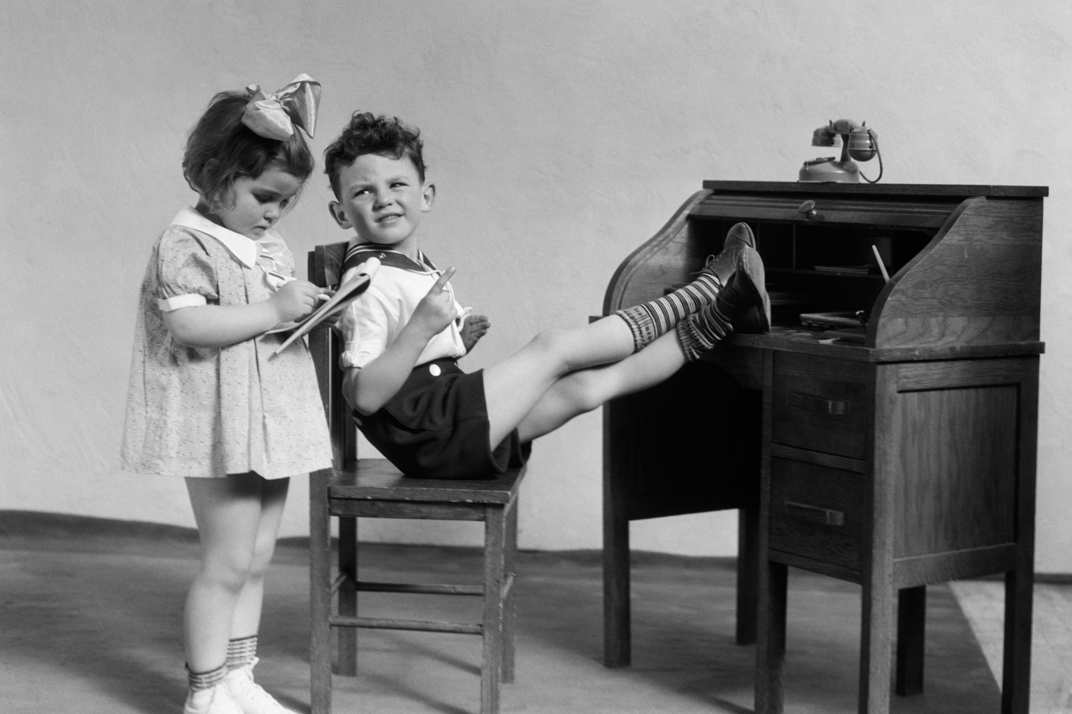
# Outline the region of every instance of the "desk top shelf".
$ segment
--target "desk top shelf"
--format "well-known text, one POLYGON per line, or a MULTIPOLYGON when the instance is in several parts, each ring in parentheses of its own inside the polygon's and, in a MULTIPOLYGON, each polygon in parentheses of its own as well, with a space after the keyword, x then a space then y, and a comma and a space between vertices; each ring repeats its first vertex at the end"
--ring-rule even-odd
POLYGON ((871 198, 879 197, 964 198, 983 196, 998 198, 1043 198, 1050 194, 1047 186, 1026 186, 963 184, 905 184, 891 183, 869 184, 749 181, 703 180, 703 188, 720 193, 743 192, 861 196, 871 198))

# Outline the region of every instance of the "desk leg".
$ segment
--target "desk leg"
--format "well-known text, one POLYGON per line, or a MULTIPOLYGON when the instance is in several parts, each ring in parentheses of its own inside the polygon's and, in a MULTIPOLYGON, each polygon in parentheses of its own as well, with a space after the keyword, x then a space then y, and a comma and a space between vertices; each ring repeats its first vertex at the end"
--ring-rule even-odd
POLYGON ((1017 570, 1007 572, 1005 578, 1005 617, 1002 700, 1002 714, 1029 714, 1033 576, 1030 564, 1019 563, 1017 570))
POLYGON ((738 509, 738 531, 736 627, 736 642, 740 645, 747 645, 756 642, 756 627, 758 590, 758 546, 759 510, 756 505, 738 509))
POLYGON ((615 499, 607 494, 604 500, 604 537, 603 560, 604 594, 604 666, 610 668, 625 667, 631 663, 630 612, 630 564, 629 521, 622 508, 616 504, 615 499))
POLYGON ((785 656, 786 637, 787 583, 787 565, 769 562, 759 563, 759 593, 757 653, 755 688, 755 700, 756 714, 782 714, 783 704, 782 674, 785 656))
POLYGON ((897 638, 896 693, 901 696, 915 695, 923 692, 924 655, 926 611, 926 586, 919 586, 900 590, 898 596, 897 621, 897 638))
POLYGON ((865 582, 863 586, 862 602, 860 670, 858 710, 860 714, 888 714, 890 705, 890 686, 892 667, 892 648, 891 637, 894 625, 894 590, 880 578, 873 577, 872 582, 865 582))

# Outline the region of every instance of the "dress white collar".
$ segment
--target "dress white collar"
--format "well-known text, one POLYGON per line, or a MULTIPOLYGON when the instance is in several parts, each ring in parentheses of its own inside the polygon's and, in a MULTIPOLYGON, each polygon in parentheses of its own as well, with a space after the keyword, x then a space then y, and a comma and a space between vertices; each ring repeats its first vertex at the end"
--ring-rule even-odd
POLYGON ((256 264, 260 249, 258 242, 211 221, 192 208, 183 208, 173 219, 172 224, 190 228, 209 235, 219 242, 240 262, 248 268, 252 269, 256 264))

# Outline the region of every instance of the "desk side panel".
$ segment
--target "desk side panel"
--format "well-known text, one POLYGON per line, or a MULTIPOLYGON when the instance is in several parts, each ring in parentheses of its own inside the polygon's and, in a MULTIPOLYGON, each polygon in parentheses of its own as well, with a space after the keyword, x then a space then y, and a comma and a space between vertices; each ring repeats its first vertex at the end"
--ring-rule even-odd
POLYGON ((1039 340, 1042 199, 998 199, 978 197, 966 200, 931 241, 883 290, 876 302, 870 323, 875 347, 967 346, 1004 343, 1035 342, 1039 340))
POLYGON ((1035 387, 1032 380, 1037 358, 910 363, 886 368, 895 372, 896 394, 892 400, 891 439, 895 468, 878 470, 895 476, 896 539, 894 556, 915 581, 933 582, 1008 569, 1010 547, 1019 542, 1021 521, 1018 511, 1025 479, 1033 483, 1033 475, 1022 468, 1022 451, 1034 448, 1034 430, 1029 428, 1035 387))

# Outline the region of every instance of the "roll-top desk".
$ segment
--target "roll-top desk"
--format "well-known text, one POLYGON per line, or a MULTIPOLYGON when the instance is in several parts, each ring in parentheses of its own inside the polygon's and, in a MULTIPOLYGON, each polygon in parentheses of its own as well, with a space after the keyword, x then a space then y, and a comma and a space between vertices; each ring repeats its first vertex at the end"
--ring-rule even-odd
POLYGON ((742 508, 742 537, 754 526, 758 568, 756 709, 761 713, 782 712, 781 672, 785 650, 787 570, 788 565, 860 584, 862 599, 859 712, 887 713, 894 666, 899 695, 922 691, 926 585, 962 578, 1004 573, 1006 589, 1002 711, 1028 714, 1038 386, 1042 203, 1046 187, 947 185, 876 185, 706 181, 656 235, 625 257, 607 289, 603 313, 658 296, 689 279, 737 220, 750 223, 765 263, 774 319, 770 334, 733 336, 711 359, 688 367, 667 384, 609 403, 604 410, 606 657, 608 666, 628 664, 628 520, 725 508, 742 508), (805 320, 812 313, 842 317, 843 325, 805 320), (748 515, 759 500, 758 526, 748 515), (876 252, 889 274, 882 276, 876 252))

